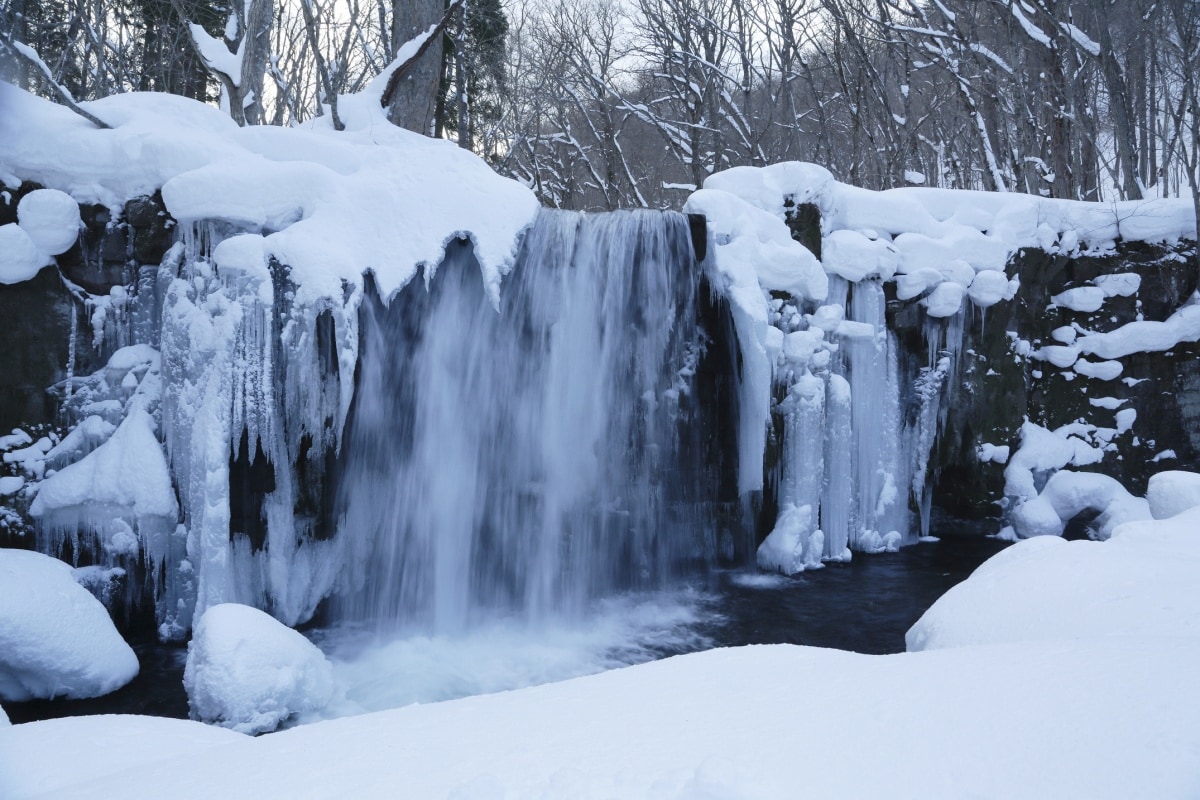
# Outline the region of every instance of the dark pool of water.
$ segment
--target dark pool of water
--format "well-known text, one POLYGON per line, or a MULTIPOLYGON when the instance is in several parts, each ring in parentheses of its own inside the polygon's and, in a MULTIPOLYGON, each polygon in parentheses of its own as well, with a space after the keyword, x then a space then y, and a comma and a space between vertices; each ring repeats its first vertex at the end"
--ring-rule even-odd
MULTIPOLYGON (((937 542, 919 544, 897 553, 873 555, 856 554, 849 564, 834 564, 789 578, 757 574, 751 571, 732 571, 715 574, 707 590, 712 596, 712 620, 701 624, 697 633, 714 646, 785 643, 837 648, 870 654, 896 653, 905 650, 904 633, 940 595, 970 574, 981 563, 1006 544, 979 536, 952 536, 937 542)), ((182 683, 186 648, 144 641, 134 644, 142 669, 133 682, 108 696, 87 700, 61 700, 6 703, 4 707, 13 723, 75 715, 121 713, 187 718, 188 706, 182 683)))

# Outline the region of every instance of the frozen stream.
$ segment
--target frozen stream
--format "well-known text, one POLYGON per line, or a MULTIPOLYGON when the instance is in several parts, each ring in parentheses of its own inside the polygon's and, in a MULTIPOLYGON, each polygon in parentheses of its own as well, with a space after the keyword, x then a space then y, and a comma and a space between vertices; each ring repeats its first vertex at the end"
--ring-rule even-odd
MULTIPOLYGON (((972 535, 919 544, 892 555, 856 555, 854 561, 788 578, 751 571, 719 571, 703 582, 667 592, 625 596, 599 604, 585 627, 531 627, 497 622, 461 635, 379 638, 348 626, 308 631, 335 661, 341 696, 330 710, 335 716, 528 686, 713 647, 771 643, 794 643, 875 653, 902 652, 904 633, 933 601, 1004 544, 972 535)), ((40 701, 4 706, 13 723, 76 714, 131 713, 186 717, 187 705, 182 685, 184 649, 150 642, 136 647, 143 670, 130 685, 106 697, 83 701, 40 701)))

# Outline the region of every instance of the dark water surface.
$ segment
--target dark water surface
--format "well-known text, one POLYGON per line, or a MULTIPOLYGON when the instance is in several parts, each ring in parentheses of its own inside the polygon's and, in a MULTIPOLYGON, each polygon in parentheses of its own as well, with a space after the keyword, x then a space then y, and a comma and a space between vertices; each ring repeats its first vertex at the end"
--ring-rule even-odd
MULTIPOLYGON (((789 578, 746 570, 716 573, 703 589, 711 599, 703 605, 713 613, 696 627, 697 639, 715 647, 785 643, 837 648, 868 654, 903 652, 905 632, 941 594, 968 576, 981 563, 1007 544, 975 535, 954 536, 905 548, 902 552, 876 555, 856 554, 849 564, 833 564, 789 578)), ((182 679, 187 648, 150 642, 134 643, 142 671, 129 685, 107 696, 88 700, 55 700, 4 704, 4 708, 13 723, 75 715, 102 714, 142 714, 186 719, 188 710, 182 679)), ((679 648, 670 647, 655 654, 662 656, 680 654, 679 648)))

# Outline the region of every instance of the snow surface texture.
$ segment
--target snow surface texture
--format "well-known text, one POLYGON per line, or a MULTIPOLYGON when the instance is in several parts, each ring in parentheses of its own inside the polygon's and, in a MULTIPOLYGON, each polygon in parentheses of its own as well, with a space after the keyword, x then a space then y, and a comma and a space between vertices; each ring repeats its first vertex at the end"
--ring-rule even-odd
POLYGON ((139 667, 136 655, 118 634, 103 606, 73 578, 70 565, 29 550, 0 549, 0 700, 16 701, 63 696, 74 699, 101 696, 122 687, 137 675, 139 667))
POLYGON ((333 668, 321 651, 301 634, 283 625, 265 612, 241 604, 221 604, 210 607, 199 619, 189 643, 184 678, 192 717, 243 733, 254 734, 271 731, 293 715, 319 710, 330 701, 333 691, 333 668))
POLYGON ((407 796, 429 798, 578 797, 717 798, 787 797, 796 794, 799 756, 805 797, 955 798, 986 797, 1191 798, 1200 792, 1200 695, 1191 668, 1200 658, 1200 597, 1193 579, 1200 562, 1197 509, 1174 518, 1124 525, 1105 543, 1040 538, 1020 543, 994 557, 936 604, 909 634, 913 653, 883 656, 783 645, 714 650, 544 686, 317 723, 259 738, 222 741, 198 724, 132 717, 73 718, 0 729, 0 794, 18 800, 46 793, 58 798, 152 796, 168 786, 177 798, 296 796, 392 797, 400 785, 407 796), (61 766, 62 751, 83 753, 96 770, 61 766))

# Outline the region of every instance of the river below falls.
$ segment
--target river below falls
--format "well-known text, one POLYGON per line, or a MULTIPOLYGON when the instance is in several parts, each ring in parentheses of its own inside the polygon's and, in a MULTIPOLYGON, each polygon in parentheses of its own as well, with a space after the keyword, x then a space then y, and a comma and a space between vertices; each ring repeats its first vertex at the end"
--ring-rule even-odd
MULTIPOLYGON (((535 625, 501 618, 460 634, 432 636, 401 632, 386 636, 352 627, 315 628, 306 632, 332 659, 338 690, 324 717, 335 717, 529 686, 715 647, 785 643, 837 648, 872 654, 903 652, 905 632, 940 595, 967 576, 1006 543, 971 534, 924 542, 895 553, 874 555, 856 554, 851 562, 787 577, 750 570, 722 571, 669 591, 617 597, 598 604, 584 623, 535 625)), ((149 642, 134 643, 142 670, 131 684, 105 697, 79 701, 55 700, 4 705, 13 723, 78 714, 132 713, 184 718, 188 710, 182 683, 186 648, 149 642)))

